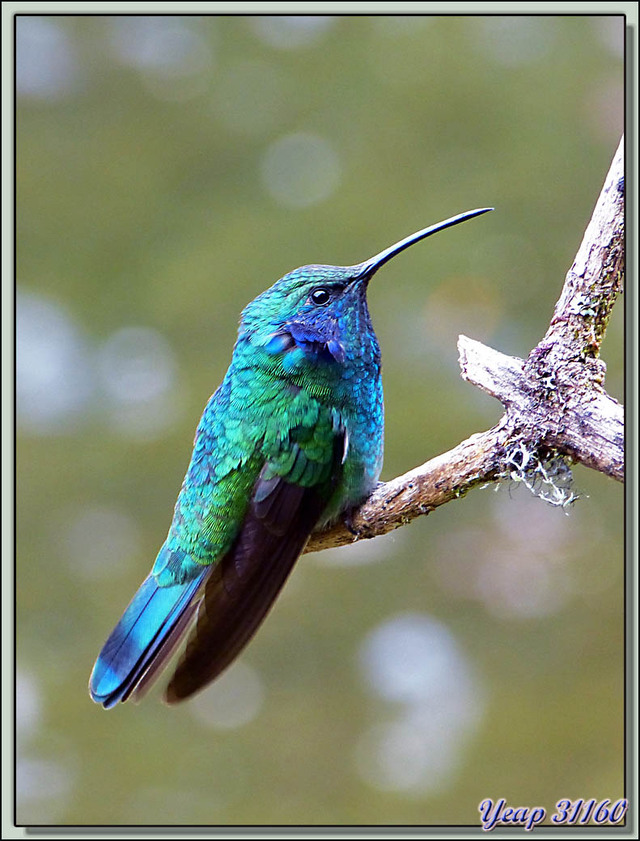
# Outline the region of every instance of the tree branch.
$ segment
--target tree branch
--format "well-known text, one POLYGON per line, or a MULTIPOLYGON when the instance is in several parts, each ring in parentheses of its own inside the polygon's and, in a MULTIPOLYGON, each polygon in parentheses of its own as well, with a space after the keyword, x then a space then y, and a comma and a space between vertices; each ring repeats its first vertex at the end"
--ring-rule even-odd
POLYGON ((535 493, 553 504, 565 505, 575 498, 571 492, 569 462, 579 462, 623 482, 624 476, 624 409, 604 389, 605 364, 598 357, 613 305, 622 288, 624 269, 624 142, 622 138, 573 265, 568 272, 547 333, 525 360, 507 356, 461 335, 458 344, 462 377, 498 399, 505 406, 505 414, 492 429, 471 436, 453 449, 388 482, 380 484, 350 516, 349 527, 341 521, 313 535, 304 551, 317 551, 384 534, 464 494, 473 487, 506 478, 522 481, 535 493))

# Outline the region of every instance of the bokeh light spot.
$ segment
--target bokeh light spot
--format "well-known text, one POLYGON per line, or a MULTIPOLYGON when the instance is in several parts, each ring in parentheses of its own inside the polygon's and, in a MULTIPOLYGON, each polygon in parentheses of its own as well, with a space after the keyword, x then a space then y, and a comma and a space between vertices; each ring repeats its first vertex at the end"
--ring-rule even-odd
POLYGON ((190 702, 189 707, 195 718, 207 727, 224 730, 238 728, 250 722, 258 715, 264 701, 264 691, 262 682, 254 669, 241 662, 237 662, 209 687, 190 702))
POLYGON ((87 410, 93 387, 89 346, 71 316, 59 305, 38 294, 19 290, 17 295, 16 334, 16 396, 18 423, 25 431, 37 434, 49 434, 71 430, 78 418, 87 410))
POLYGON ((186 100, 204 92, 208 86, 213 63, 213 53, 209 39, 195 29, 193 24, 176 15, 151 15, 147 16, 115 16, 110 18, 109 42, 114 53, 121 62, 139 70, 146 86, 158 99, 175 100, 186 100))
POLYGON ((625 38, 625 18, 621 15, 614 15, 610 16, 598 15, 594 15, 590 20, 599 41, 611 55, 617 58, 621 58, 624 54, 625 38))
POLYGON ((37 682, 33 676, 19 667, 16 672, 16 730, 19 740, 26 740, 34 735, 42 722, 42 698, 37 682))
POLYGON ((16 763, 16 811, 19 824, 37 824, 58 823, 62 818, 73 793, 74 777, 68 767, 62 762, 51 759, 33 758, 23 755, 18 755, 16 763))
POLYGON ((556 36, 556 28, 553 21, 540 16, 502 16, 482 17, 476 18, 477 36, 477 43, 488 58, 505 67, 516 67, 542 60, 550 51, 556 36))
POLYGON ((361 777, 376 788, 413 794, 438 791, 447 787, 461 762, 464 748, 478 727, 484 708, 483 693, 470 663, 445 625, 425 614, 405 613, 391 617, 371 632, 361 646, 360 665, 367 684, 376 696, 396 707, 398 714, 394 720, 375 724, 362 735, 356 748, 355 761, 361 777))
POLYGON ((326 199, 334 192, 340 182, 341 170, 339 158, 333 146, 326 139, 313 134, 299 133, 286 136, 273 143, 267 150, 262 163, 262 179, 267 192, 281 205, 294 208, 301 208, 313 205, 326 199))
POLYGON ((525 620, 557 613, 565 606, 573 591, 572 548, 580 527, 567 520, 564 513, 532 496, 526 488, 510 488, 508 496, 503 487, 495 496, 492 522, 488 522, 483 530, 467 528, 441 536, 432 569, 439 583, 448 591, 460 597, 481 601, 489 612, 501 618, 525 620))
POLYGON ((18 96, 42 100, 54 100, 73 93, 79 88, 80 74, 79 67, 69 35, 54 19, 31 15, 18 15, 16 19, 16 89, 18 96))
POLYGON ((98 351, 98 368, 102 385, 108 400, 111 420, 116 429, 123 433, 134 437, 153 438, 163 434, 175 420, 181 404, 174 393, 177 365, 172 348, 166 339, 156 330, 144 327, 126 327, 115 331, 98 351))
POLYGON ((141 545, 139 530, 134 519, 127 513, 107 506, 91 505, 75 509, 69 519, 65 521, 65 533, 63 538, 65 555, 71 567, 89 580, 107 579, 128 569, 129 563, 139 550, 141 545))
POLYGON ((309 47, 320 41, 329 31, 333 26, 336 19, 332 16, 297 15, 284 16, 273 15, 271 16, 258 16, 250 18, 249 22, 252 30, 259 39, 270 46, 278 49, 291 50, 309 47))
POLYGON ((388 619, 368 635, 362 647, 360 657, 361 666, 369 686, 380 697, 388 701, 423 705, 428 701, 447 701, 454 690, 469 689, 470 678, 466 661, 452 635, 443 624, 425 614, 403 613, 388 619))
POLYGON ((103 382, 110 395, 120 403, 145 402, 154 399, 170 388, 173 383, 175 372, 175 364, 172 351, 167 341, 156 331, 149 328, 137 327, 128 327, 117 330, 106 342, 100 352, 99 364, 103 382))
POLYGON ((15 793, 16 815, 19 824, 37 824, 56 823, 62 819, 72 797, 76 776, 76 759, 66 742, 50 731, 45 732, 46 746, 44 754, 39 745, 39 738, 43 732, 45 699, 36 679, 22 668, 18 668, 16 676, 16 738, 15 793))

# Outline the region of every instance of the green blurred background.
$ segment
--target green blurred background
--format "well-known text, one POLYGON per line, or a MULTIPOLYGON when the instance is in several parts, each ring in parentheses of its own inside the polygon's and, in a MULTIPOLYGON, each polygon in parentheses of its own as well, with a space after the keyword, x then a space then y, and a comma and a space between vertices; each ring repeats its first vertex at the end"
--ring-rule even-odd
MULTIPOLYGON (((241 307, 287 271, 308 262, 355 264, 419 228, 471 208, 493 204, 497 211, 418 245, 385 267, 370 288, 370 306, 383 354, 387 425, 384 479, 392 478, 497 422, 501 406, 460 379, 455 341, 461 332, 510 354, 524 357, 544 333, 623 130, 623 18, 619 16, 230 17, 20 16, 17 20, 17 818, 27 824, 478 824, 478 802, 487 797, 552 809, 559 798, 620 798, 623 793, 623 489, 605 476, 577 467, 574 482, 582 497, 568 516, 518 488, 482 489, 383 539, 301 559, 264 627, 236 665, 195 701, 169 710, 154 697, 106 713, 88 698, 87 681, 97 651, 150 566, 166 534, 201 410, 227 369, 241 307)), ((623 399, 623 317, 618 303, 603 347, 609 393, 623 399)))

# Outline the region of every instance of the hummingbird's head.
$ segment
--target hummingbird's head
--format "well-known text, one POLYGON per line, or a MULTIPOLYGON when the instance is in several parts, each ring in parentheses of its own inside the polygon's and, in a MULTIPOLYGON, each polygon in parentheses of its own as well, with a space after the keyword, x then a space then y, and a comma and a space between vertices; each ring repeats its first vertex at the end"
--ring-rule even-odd
POLYGON ((284 370, 307 362, 333 364, 368 354, 377 357, 378 349, 367 308, 366 295, 368 283, 379 268, 406 248, 436 232, 487 212, 491 207, 467 212, 417 232, 384 250, 367 261, 351 266, 310 265, 296 269, 283 277, 246 307, 242 315, 239 338, 248 340, 253 346, 262 348, 270 355, 283 355, 284 370))
POLYGON ((366 293, 368 282, 373 273, 364 270, 364 264, 353 266, 307 265, 296 269, 284 276, 247 306, 243 312, 240 335, 248 337, 253 346, 261 347, 272 355, 282 355, 285 369, 304 364, 343 363, 348 357, 361 356, 368 344, 375 357, 378 352, 367 306, 366 293))

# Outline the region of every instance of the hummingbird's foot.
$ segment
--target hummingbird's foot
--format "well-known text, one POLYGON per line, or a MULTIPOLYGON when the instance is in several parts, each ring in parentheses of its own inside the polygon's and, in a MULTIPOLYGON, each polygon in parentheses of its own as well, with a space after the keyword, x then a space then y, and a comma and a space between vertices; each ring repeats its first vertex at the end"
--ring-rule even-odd
POLYGON ((343 522, 345 526, 352 535, 356 538, 360 537, 360 532, 355 526, 353 522, 353 516, 355 509, 351 509, 343 514, 343 522))

